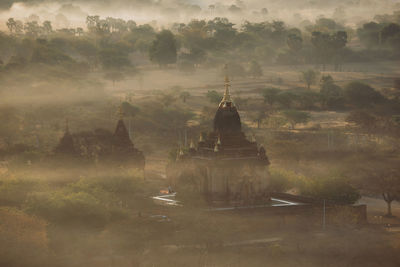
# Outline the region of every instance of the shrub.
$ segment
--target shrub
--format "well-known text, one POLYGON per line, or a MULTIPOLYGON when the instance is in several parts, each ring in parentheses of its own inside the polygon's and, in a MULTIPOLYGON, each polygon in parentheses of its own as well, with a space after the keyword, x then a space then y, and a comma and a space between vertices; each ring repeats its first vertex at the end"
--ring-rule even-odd
POLYGON ((206 96, 211 103, 219 103, 221 101, 222 97, 222 95, 214 90, 210 91, 208 91, 206 95, 206 96))
POLYGON ((350 82, 345 88, 345 96, 347 103, 353 106, 361 108, 365 108, 369 107, 374 104, 382 103, 384 101, 384 97, 380 93, 370 86, 361 82, 350 82))
POLYGON ((11 179, 5 179, 0 182, 0 205, 18 206, 22 205, 26 199, 28 194, 40 185, 37 181, 20 179, 9 178, 11 179))
POLYGON ((48 241, 46 229, 46 222, 41 219, 26 214, 18 210, 7 208, 0 208, 0 266, 42 266, 48 255, 48 241))
POLYGON ((271 168, 270 173, 270 179, 269 188, 268 188, 270 192, 284 192, 291 188, 290 187, 290 181, 286 171, 285 172, 279 169, 273 168, 271 168))
POLYGON ((351 185, 348 179, 344 177, 340 176, 327 176, 329 177, 312 178, 306 183, 304 183, 300 189, 302 194, 313 197, 320 200, 325 200, 330 201, 337 204, 353 204, 361 197, 359 191, 351 185))
MULTIPOLYGON (((135 198, 139 197, 144 198, 141 194, 143 186, 143 180, 138 172, 126 176, 83 178, 77 182, 68 184, 66 187, 53 191, 36 192, 29 195, 26 202, 26 210, 31 213, 38 215, 52 222, 63 224, 70 224, 75 225, 77 224, 96 227, 102 227, 109 222, 125 218, 127 217, 127 211, 123 208, 130 204, 135 204, 135 198)), ((142 205, 148 202, 143 201, 142 205)))
POLYGON ((52 222, 64 224, 79 224, 91 226, 104 226, 110 218, 109 210, 97 199, 94 196, 84 192, 74 193, 69 193, 62 191, 57 191, 55 192, 47 192, 35 193, 29 196, 27 206, 27 211, 30 213, 36 214, 52 222))

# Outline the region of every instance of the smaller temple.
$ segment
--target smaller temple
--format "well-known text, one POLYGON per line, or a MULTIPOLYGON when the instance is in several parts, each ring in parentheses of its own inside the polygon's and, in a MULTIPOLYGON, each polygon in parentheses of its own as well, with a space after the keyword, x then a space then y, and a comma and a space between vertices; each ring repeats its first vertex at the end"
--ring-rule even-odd
POLYGON ((55 152, 58 154, 71 155, 75 155, 77 152, 75 148, 73 136, 71 134, 69 130, 69 126, 68 119, 66 119, 65 133, 64 134, 59 143, 55 149, 55 152))
POLYGON ((124 122, 122 109, 120 106, 119 111, 119 118, 114 133, 104 129, 96 129, 93 131, 71 134, 69 128, 67 120, 65 134, 60 140, 54 151, 56 155, 58 155, 84 159, 86 161, 127 168, 131 167, 139 169, 144 169, 145 165, 145 158, 143 154, 140 150, 136 149, 129 136, 129 133, 124 122))
POLYGON ((230 83, 229 78, 225 75, 225 92, 223 98, 218 106, 214 119, 213 130, 206 136, 201 135, 197 145, 192 141, 188 150, 179 149, 176 162, 168 167, 167 172, 171 185, 175 187, 186 186, 190 185, 194 190, 205 194, 213 199, 221 199, 235 201, 243 201, 247 202, 251 200, 268 198, 269 173, 268 170, 269 161, 265 149, 254 141, 248 141, 242 130, 240 116, 230 94, 230 83))
POLYGON ((144 170, 145 163, 145 159, 143 153, 134 147, 134 145, 131 140, 127 129, 123 120, 124 115, 122 109, 121 105, 119 109, 119 114, 120 118, 119 119, 114 133, 112 139, 111 159, 115 162, 124 165, 132 165, 137 167, 144 170))

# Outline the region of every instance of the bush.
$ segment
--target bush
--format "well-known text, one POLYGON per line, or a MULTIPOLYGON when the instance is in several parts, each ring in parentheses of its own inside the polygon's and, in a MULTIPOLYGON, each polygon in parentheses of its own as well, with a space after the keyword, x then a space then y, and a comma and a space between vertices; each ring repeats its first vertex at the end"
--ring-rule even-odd
POLYGON ((336 204, 352 204, 356 202, 361 196, 358 190, 352 186, 347 178, 340 176, 332 176, 328 177, 312 178, 302 185, 300 189, 302 194, 304 195, 313 197, 319 200, 325 200, 330 201, 336 204))
POLYGON ((383 102, 384 98, 380 93, 370 86, 361 82, 350 82, 345 88, 345 96, 347 103, 353 106, 360 108, 364 108, 371 107, 371 105, 381 103, 383 102))
POLYGON ((46 229, 46 222, 38 218, 26 214, 18 210, 6 208, 0 208, 0 266, 42 266, 48 255, 48 239, 46 229))
POLYGON ((31 180, 18 179, 10 178, 11 179, 6 179, 0 182, 0 205, 17 206, 21 206, 25 201, 29 193, 40 185, 38 182, 31 180))
POLYGON ((79 224, 91 226, 104 226, 110 218, 110 214, 107 208, 97 199, 94 196, 84 192, 74 193, 69 193, 62 191, 57 191, 55 192, 45 192, 35 193, 29 196, 26 210, 30 213, 38 215, 52 222, 63 224, 79 224))
POLYGON ((288 173, 279 169, 273 168, 271 168, 270 173, 270 181, 268 190, 271 192, 284 192, 290 189, 291 185, 291 183, 288 176, 288 173))
POLYGON ((206 95, 206 96, 211 103, 219 103, 222 99, 222 95, 214 90, 210 91, 208 91, 206 95))
POLYGON ((96 227, 102 227, 110 221, 122 219, 127 217, 127 212, 124 208, 135 193, 141 192, 141 185, 139 181, 131 176, 118 176, 114 177, 84 178, 75 183, 71 183, 62 189, 50 192, 40 192, 32 193, 28 198, 26 206, 26 210, 31 213, 36 214, 52 222, 63 224, 77 224, 96 227))

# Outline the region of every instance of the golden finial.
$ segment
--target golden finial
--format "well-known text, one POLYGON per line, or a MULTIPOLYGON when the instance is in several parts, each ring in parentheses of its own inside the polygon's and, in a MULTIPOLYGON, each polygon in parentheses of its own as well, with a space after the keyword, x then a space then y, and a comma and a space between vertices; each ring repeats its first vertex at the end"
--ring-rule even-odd
POLYGON ((65 132, 68 133, 69 131, 69 122, 68 118, 66 118, 65 123, 65 132))
POLYGON ((218 144, 215 144, 214 148, 214 152, 219 152, 218 144))
POLYGON ((191 139, 190 144, 190 149, 195 149, 195 145, 193 141, 193 139, 191 139))
POLYGON ((228 75, 228 66, 226 63, 224 68, 225 76, 224 82, 225 90, 223 98, 221 102, 221 103, 226 102, 231 102, 230 92, 229 89, 231 85, 230 86, 230 81, 228 75))
POLYGON ((125 114, 124 113, 122 107, 122 99, 120 99, 120 104, 118 110, 118 114, 120 119, 122 120, 125 114))
POLYGON ((218 136, 217 145, 221 145, 221 141, 220 136, 218 136))

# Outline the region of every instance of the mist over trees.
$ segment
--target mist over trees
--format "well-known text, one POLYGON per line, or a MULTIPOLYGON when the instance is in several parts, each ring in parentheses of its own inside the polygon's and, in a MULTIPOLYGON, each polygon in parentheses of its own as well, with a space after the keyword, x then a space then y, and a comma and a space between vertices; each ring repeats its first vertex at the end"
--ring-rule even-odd
POLYGON ((161 67, 177 63, 182 72, 192 73, 199 67, 216 67, 226 62, 231 62, 230 72, 233 77, 245 75, 260 77, 263 69, 258 65, 273 64, 310 64, 319 65, 322 72, 330 66, 335 71, 344 70, 346 62, 368 62, 374 59, 399 58, 398 43, 400 28, 395 19, 390 22, 368 22, 355 29, 347 28, 334 20, 326 18, 320 18, 313 24, 298 29, 278 20, 259 22, 246 21, 240 25, 236 25, 225 18, 216 17, 210 20, 193 20, 188 23, 175 23, 167 30, 159 30, 149 24, 138 24, 134 21, 111 17, 103 18, 97 15, 91 15, 86 17, 86 28, 53 28, 51 20, 40 23, 36 20, 25 22, 12 18, 7 21, 8 34, 1 34, 0 46, 2 47, 1 60, 5 69, 11 68, 20 62, 53 64, 58 61, 67 64, 87 64, 87 69, 95 69, 101 66, 105 70, 129 68, 138 64, 129 57, 136 52, 161 67), (364 48, 355 50, 349 45, 349 34, 354 37, 354 30, 364 48), (247 73, 239 62, 247 62, 249 67, 247 73))
POLYGON ((181 266, 182 262, 197 266, 213 265, 262 266, 267 262, 275 266, 303 264, 314 266, 329 265, 327 254, 335 255, 336 264, 359 266, 392 263, 398 258, 398 240, 389 224, 396 225, 400 198, 399 164, 400 136, 400 80, 397 76, 400 57, 400 14, 395 7, 386 14, 379 11, 358 17, 352 11, 365 5, 378 7, 389 1, 286 1, 214 3, 179 1, 84 1, 61 5, 54 20, 36 11, 50 1, 1 1, 0 7, 31 7, 33 13, 7 17, 0 33, 0 207, 0 240, 0 266, 53 266, 65 261, 64 267, 96 264, 126 266, 152 265, 181 266), (276 219, 205 212, 205 199, 181 189, 182 200, 196 203, 196 209, 188 205, 171 209, 154 205, 150 197, 169 190, 164 166, 176 160, 180 152, 190 152, 210 131, 217 107, 223 96, 225 75, 229 75, 232 100, 240 115, 242 129, 246 139, 257 144, 260 155, 264 151, 270 160, 270 192, 298 195, 318 201, 315 222, 310 223, 312 216, 278 215, 276 219), (124 121, 131 141, 147 156, 145 172, 132 172, 120 165, 103 167, 98 155, 110 153, 114 128, 119 119, 124 121), (348 214, 327 219, 332 223, 322 230, 322 204, 351 208, 360 200, 380 198, 383 205, 378 211, 368 211, 368 219, 375 225, 355 225, 342 221, 348 214), (72 150, 79 155, 70 161, 62 160, 55 155, 67 129, 77 141, 72 150), (276 236, 285 240, 258 245, 258 241, 237 253, 231 242, 249 237, 258 239, 276 236), (93 4, 110 9, 86 14, 85 7, 93 4), (133 6, 143 17, 131 12, 133 6))

